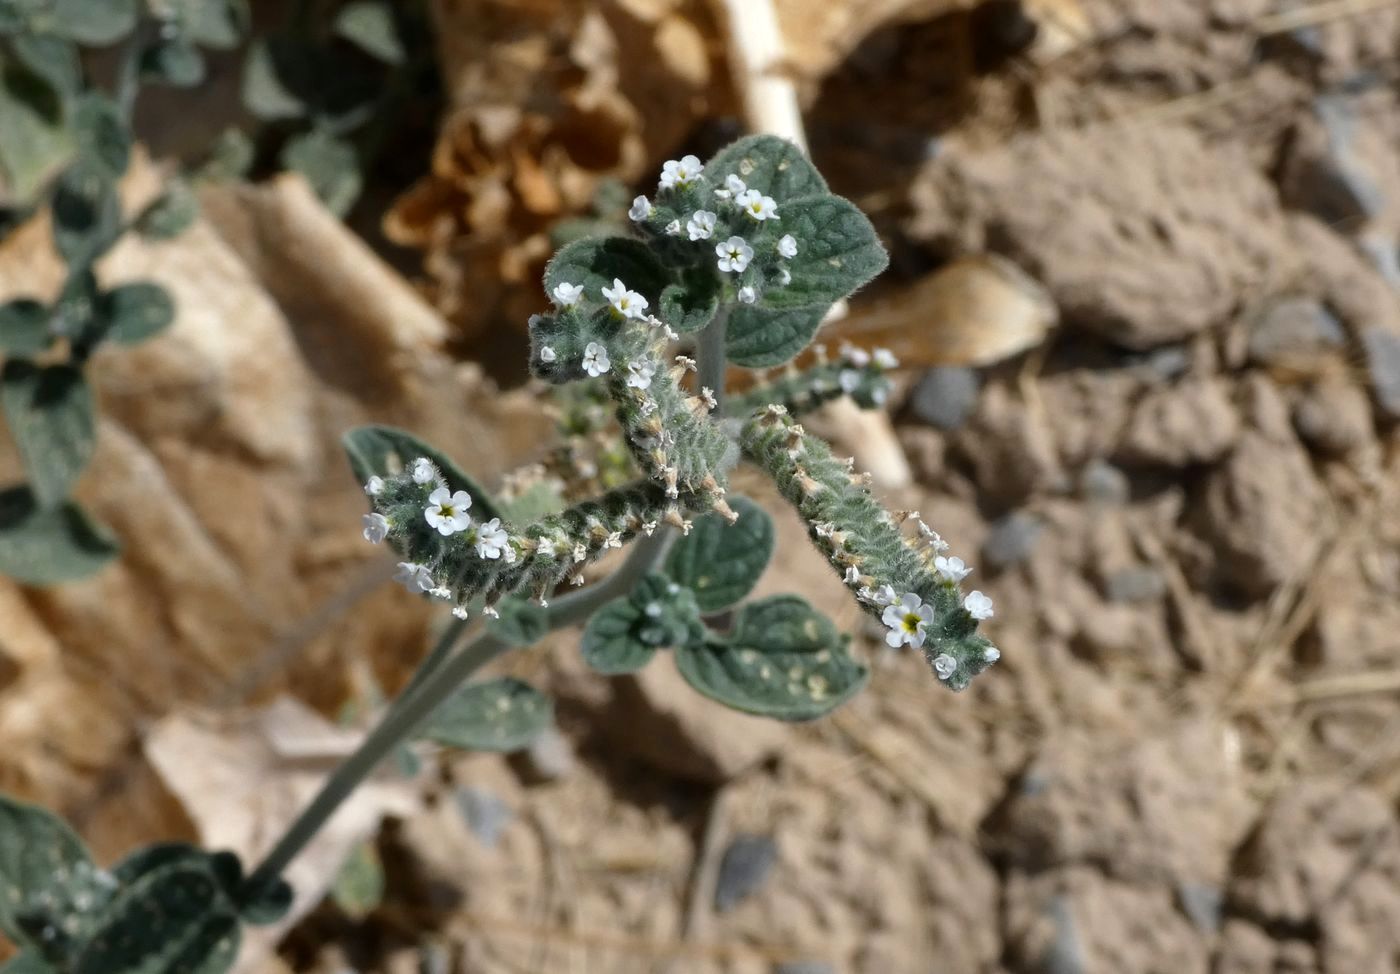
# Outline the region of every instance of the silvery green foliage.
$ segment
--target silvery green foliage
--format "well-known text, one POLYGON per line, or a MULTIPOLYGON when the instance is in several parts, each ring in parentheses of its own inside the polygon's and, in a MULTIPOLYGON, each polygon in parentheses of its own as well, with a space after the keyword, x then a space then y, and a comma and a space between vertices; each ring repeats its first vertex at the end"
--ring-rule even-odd
POLYGON ((634 672, 667 650, 695 690, 736 709, 786 720, 807 720, 828 712, 863 687, 869 674, 827 617, 797 596, 775 596, 744 604, 772 554, 774 534, 770 517, 750 500, 727 497, 729 471, 743 460, 765 472, 808 524, 812 539, 863 609, 882 623, 888 644, 921 647, 941 683, 958 690, 999 655, 975 629, 992 612, 989 598, 959 590, 968 569, 916 515, 893 516, 876 502, 862 479, 792 417, 843 395, 870 409, 886 401, 892 355, 844 346, 834 356, 818 345, 810 362, 761 381, 717 410, 723 392, 699 385, 694 361, 678 352, 690 334, 724 332, 731 363, 766 367, 792 360, 808 344, 828 309, 883 270, 887 259, 871 225, 853 204, 834 195, 800 151, 781 139, 760 136, 740 140, 704 165, 692 155, 666 164, 656 197, 637 196, 628 213, 637 235, 581 237, 565 244, 546 268, 544 287, 555 309, 531 318, 531 371, 559 389, 560 430, 566 441, 541 469, 554 472, 553 505, 516 519, 442 455, 399 431, 368 429, 350 433, 346 446, 372 504, 364 530, 369 541, 387 541, 401 557, 397 579, 411 591, 452 603, 462 618, 481 605, 492 615, 531 597, 543 608, 559 583, 578 580, 596 558, 667 525, 680 531, 668 558, 627 593, 599 607, 583 630, 583 657, 602 673, 634 672), (612 435, 623 447, 607 478, 583 447, 612 435))
POLYGON ((60 819, 45 810, 0 796, 0 930, 22 950, 15 969, 39 974, 161 974, 189 971, 214 974, 229 970, 236 956, 243 924, 276 923, 291 905, 291 889, 280 881, 252 898, 243 894, 243 869, 237 857, 227 852, 210 853, 182 843, 163 843, 137 851, 106 871, 97 866, 77 836, 60 819))

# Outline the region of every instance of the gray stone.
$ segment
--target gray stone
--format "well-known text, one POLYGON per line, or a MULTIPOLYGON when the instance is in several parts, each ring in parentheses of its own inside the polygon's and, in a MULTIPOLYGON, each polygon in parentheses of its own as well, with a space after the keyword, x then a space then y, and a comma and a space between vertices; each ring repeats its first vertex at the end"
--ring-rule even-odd
POLYGON ((1127 503, 1131 495, 1131 485, 1129 479, 1120 469, 1101 459, 1091 460, 1084 468, 1080 477, 1080 490, 1085 499, 1095 503, 1110 506, 1120 506, 1127 503))
POLYGON ((1297 361, 1301 358, 1311 358, 1324 349, 1342 347, 1346 340, 1344 329, 1334 314, 1318 301, 1304 298, 1293 298, 1276 302, 1253 322, 1248 339, 1249 359, 1259 365, 1278 365, 1297 361))
POLYGON ((731 841, 722 858, 715 890, 715 909, 721 913, 726 912, 758 890, 767 879, 777 861, 778 853, 776 843, 769 835, 738 835, 731 841))
POLYGON ((773 974, 837 974, 836 968, 828 962, 803 960, 803 961, 781 963, 774 967, 773 974))
POLYGON ((1201 930, 1210 935, 1215 934, 1221 929, 1224 897, 1222 892, 1217 886, 1184 882, 1177 885, 1176 890, 1178 904, 1189 919, 1201 930))
POLYGON ((928 370, 910 393, 910 408, 919 419, 941 430, 955 430, 961 427, 976 409, 981 380, 973 369, 958 367, 941 367, 928 370))
POLYGON ((1161 598, 1166 592, 1166 582, 1161 572, 1154 568, 1145 566, 1124 569, 1114 572, 1105 579, 1105 594, 1112 602, 1131 603, 1153 601, 1161 598))
POLYGON ((1389 419, 1400 419, 1400 335, 1377 328, 1370 328, 1361 335, 1374 399, 1382 414, 1389 419))
POLYGON ((1303 137, 1285 167, 1282 189, 1285 201, 1289 206, 1310 212, 1329 224, 1353 224, 1367 220, 1381 213, 1386 205, 1384 193, 1370 168, 1356 151, 1357 120, 1351 100, 1344 97, 1320 97, 1314 103, 1314 112, 1321 128, 1320 137, 1303 137))
POLYGON ((1001 568, 1015 564, 1028 557, 1043 530, 1043 525, 1035 515, 1024 511, 1016 511, 1004 517, 993 526, 982 546, 982 557, 987 566, 1001 568))
POLYGON ((575 764, 574 752, 571 744, 556 727, 551 726, 537 736, 526 751, 525 756, 533 776, 544 781, 553 781, 566 777, 573 771, 575 764))
POLYGON ((1054 939, 1041 960, 1041 968, 1045 974, 1084 974, 1086 966, 1083 949, 1074 918, 1070 898, 1062 894, 1052 899, 1046 911, 1055 931, 1054 939))
POLYGON ((1365 235, 1357 241, 1358 246, 1367 256, 1391 286, 1400 289, 1400 247, 1394 239, 1381 236, 1365 235))
POLYGON ((1370 403, 1363 390, 1345 381, 1324 381, 1310 388, 1297 403, 1293 412, 1293 424, 1302 440, 1317 451, 1332 454, 1344 454, 1371 441, 1374 434, 1370 403))
POLYGON ((1169 346, 1152 352, 1145 357, 1144 364, 1158 377, 1169 380, 1177 378, 1186 373, 1190 366, 1190 356, 1188 350, 1180 346, 1169 346))
POLYGON ((514 810, 492 792, 471 786, 458 788, 454 796, 458 806, 470 830, 487 848, 494 848, 502 832, 514 817, 514 810))

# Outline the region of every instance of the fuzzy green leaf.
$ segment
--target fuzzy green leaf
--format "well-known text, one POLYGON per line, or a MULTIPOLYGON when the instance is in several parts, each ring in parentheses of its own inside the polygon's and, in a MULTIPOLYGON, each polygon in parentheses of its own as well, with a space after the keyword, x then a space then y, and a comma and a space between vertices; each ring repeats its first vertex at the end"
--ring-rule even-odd
POLYGON ((531 646, 548 634, 550 626, 547 610, 537 603, 521 597, 507 596, 499 601, 496 606, 499 618, 489 619, 488 627, 494 634, 516 646, 531 646))
POLYGON ((353 849, 342 864, 332 886, 331 895, 337 906, 354 920, 361 920, 379 906, 383 899, 386 886, 386 879, 383 866, 373 842, 362 842, 353 849))
POLYGON ((0 795, 0 929, 18 944, 41 943, 43 928, 56 926, 73 907, 73 899, 95 886, 99 877, 86 848, 65 822, 47 810, 0 795))
POLYGON ((57 183, 52 202, 53 235, 56 251, 73 267, 81 267, 90 263, 113 243, 121 229, 121 209, 114 179, 102 168, 85 158, 81 158, 64 172, 57 183))
POLYGON ((868 681, 868 669, 852 658, 832 622, 796 595, 779 595, 743 607, 730 637, 676 650, 676 663, 683 676, 699 693, 742 712, 792 721, 807 720, 822 716, 854 695, 868 681))
POLYGON ((187 37, 178 35, 155 42, 141 54, 141 72, 144 80, 179 88, 187 88, 199 85, 206 77, 206 65, 204 57, 197 46, 187 37))
POLYGON ((472 515, 477 522, 502 517, 499 506, 486 490, 458 468, 456 464, 442 453, 405 431, 390 426, 373 425, 355 428, 342 436, 342 443, 355 475, 363 484, 372 476, 389 476, 401 472, 418 457, 426 457, 436 465, 451 489, 466 491, 473 499, 472 515))
MULTIPOLYGON (((800 149, 790 141, 771 135, 755 135, 742 138, 719 152, 706 166, 705 175, 714 187, 722 187, 728 174, 738 175, 748 186, 774 198, 779 204, 798 197, 828 193, 825 180, 800 149)), ((780 208, 786 228, 786 213, 780 208)))
POLYGON ((135 28, 138 14, 138 0, 52 0, 48 21, 53 30, 80 44, 88 46, 107 46, 123 38, 135 28))
POLYGON ((792 200, 779 208, 783 230, 796 238, 798 254, 787 262, 792 281, 786 286, 767 290, 762 297, 764 306, 776 309, 827 307, 870 281, 888 266, 888 256, 868 218, 851 201, 829 195, 792 200))
POLYGON ((363 188, 363 177, 359 156, 352 144, 324 131, 314 130, 290 138, 282 150, 280 158, 284 167, 303 175, 326 207, 338 216, 342 216, 350 210, 363 188))
POLYGON ((673 547, 667 562, 666 572, 676 581, 692 590, 700 609, 707 613, 718 612, 738 602, 752 590, 769 562, 774 548, 774 528, 771 518, 760 506, 747 498, 736 496, 729 501, 740 517, 732 525, 713 511, 697 520, 689 535, 678 540, 673 547))
POLYGON ((21 33, 11 41, 11 49, 18 60, 28 69, 47 83, 61 96, 72 96, 82 87, 82 70, 77 47, 70 40, 50 34, 21 33))
POLYGON ((73 148, 71 131, 64 123, 64 110, 58 94, 40 78, 20 65, 0 58, 0 117, 5 121, 0 126, 0 164, 7 181, 10 195, 18 202, 29 202, 71 154, 73 148))
POLYGON ((174 179, 167 184, 163 193, 143 210, 135 221, 135 228, 145 239, 157 241, 170 240, 184 232, 199 215, 199 202, 189 184, 182 179, 174 179))
POLYGON ((779 311, 755 305, 738 305, 733 310, 727 326, 727 357, 732 363, 751 368, 767 368, 789 361, 811 342, 820 327, 827 311, 825 307, 779 311))
POLYGON ((551 294, 557 284, 565 282, 584 286, 584 301, 603 303, 602 288, 612 286, 614 279, 620 279, 627 287, 640 293, 656 308, 662 291, 670 281, 670 275, 655 259, 646 244, 628 237, 585 238, 568 244, 557 252, 546 268, 544 283, 546 292, 551 294))
POLYGON ((19 298, 0 306, 0 352, 13 356, 29 356, 36 355, 45 350, 51 342, 49 327, 50 311, 44 305, 31 299, 19 298))
POLYGON ((238 46, 247 30, 249 21, 249 12, 246 0, 177 0, 177 12, 182 34, 191 41, 203 47, 224 50, 238 46))
POLYGON ((392 5, 384 0, 353 0, 337 13, 333 26, 334 32, 382 62, 393 65, 402 64, 406 58, 406 53, 396 25, 392 5))
POLYGON ((70 487, 90 460, 95 446, 95 409, 92 393, 81 371, 69 365, 40 367, 23 360, 7 361, 0 373, 0 406, 23 459, 34 494, 42 505, 52 508, 66 499, 70 487))
POLYGON ((106 321, 107 337, 116 342, 127 345, 137 344, 165 330, 174 320, 175 309, 173 299, 164 288, 154 282, 133 282, 116 287, 102 295, 102 313, 106 321))
POLYGON ((646 664, 657 649, 677 647, 703 641, 705 630, 693 592, 664 575, 652 573, 642 578, 629 596, 609 603, 590 619, 583 636, 582 650, 585 660, 597 671, 611 674, 635 671, 646 664))
POLYGON ((553 721, 553 704, 549 698, 524 682, 511 678, 500 678, 464 687, 442 704, 432 715, 419 736, 447 746, 469 750, 509 752, 524 748, 553 721))
POLYGON ((660 296, 658 316, 677 331, 683 333, 695 332, 708 325, 718 311, 720 295, 719 281, 708 263, 702 266, 692 268, 685 272, 682 282, 666 286, 660 296))
POLYGON ((0 573, 30 585, 49 585, 81 579, 96 573, 119 554, 119 547, 107 532, 90 520, 80 507, 70 502, 55 508, 42 509, 27 486, 20 486, 0 491, 0 573))
POLYGON ((132 135, 118 107, 109 97, 89 91, 76 106, 73 123, 80 155, 92 163, 111 180, 115 181, 125 174, 128 167, 132 144, 132 135))
POLYGON ((582 636, 582 654, 588 665, 598 672, 611 675, 634 672, 644 667, 657 652, 658 647, 643 643, 633 632, 643 620, 642 610, 629 599, 623 598, 607 603, 590 618, 582 636))
POLYGON ((313 58, 305 46, 289 38, 274 37, 256 41, 249 50, 243 73, 242 96, 244 106, 262 122, 301 118, 308 113, 308 93, 314 82, 308 75, 313 58))

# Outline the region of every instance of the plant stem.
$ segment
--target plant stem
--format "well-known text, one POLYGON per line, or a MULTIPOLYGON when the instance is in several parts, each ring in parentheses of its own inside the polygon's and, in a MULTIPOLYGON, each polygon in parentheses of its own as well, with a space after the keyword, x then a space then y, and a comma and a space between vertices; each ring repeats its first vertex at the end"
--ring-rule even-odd
POLYGON ((137 25, 127 40, 121 54, 115 86, 114 98, 122 118, 129 126, 133 118, 135 105, 141 86, 141 62, 149 35, 148 22, 143 18, 137 25))
POLYGON ((700 333, 698 341, 698 375, 701 386, 710 388, 717 402, 713 415, 724 416, 724 398, 727 366, 726 357, 726 334, 729 306, 724 306, 700 333))

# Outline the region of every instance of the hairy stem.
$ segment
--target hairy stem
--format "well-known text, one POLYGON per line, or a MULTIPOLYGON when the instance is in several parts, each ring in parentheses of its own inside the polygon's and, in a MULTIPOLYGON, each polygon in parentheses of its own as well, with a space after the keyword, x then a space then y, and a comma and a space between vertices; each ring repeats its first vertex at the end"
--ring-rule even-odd
POLYGON ((701 386, 710 388, 717 402, 715 416, 724 416, 724 403, 726 372, 726 333, 729 308, 725 306, 721 308, 714 318, 699 334, 697 355, 698 363, 698 375, 701 386))

